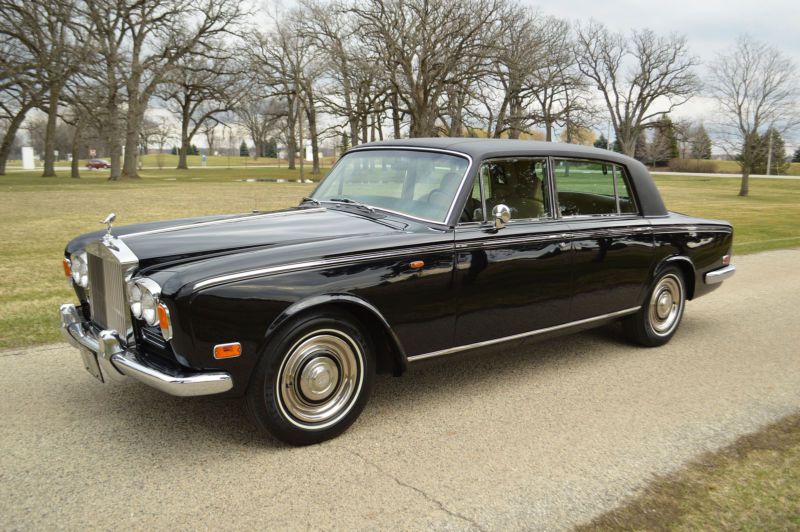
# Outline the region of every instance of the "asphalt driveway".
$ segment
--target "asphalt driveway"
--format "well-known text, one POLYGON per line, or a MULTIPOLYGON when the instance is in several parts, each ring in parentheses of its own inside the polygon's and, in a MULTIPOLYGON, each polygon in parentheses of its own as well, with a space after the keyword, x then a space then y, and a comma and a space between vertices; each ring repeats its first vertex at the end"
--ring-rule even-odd
POLYGON ((250 426, 236 401, 174 398, 130 381, 113 387, 98 383, 84 371, 76 351, 63 344, 0 353, 0 528, 77 528, 241 529, 245 528, 384 529, 566 529, 618 504, 656 473, 668 472, 702 451, 713 449, 782 416, 800 410, 800 249, 734 258, 738 274, 715 293, 689 304, 679 334, 666 346, 650 350, 626 344, 614 326, 477 357, 457 358, 416 368, 402 378, 379 377, 373 399, 358 422, 342 437, 318 446, 297 449, 262 440, 250 426))

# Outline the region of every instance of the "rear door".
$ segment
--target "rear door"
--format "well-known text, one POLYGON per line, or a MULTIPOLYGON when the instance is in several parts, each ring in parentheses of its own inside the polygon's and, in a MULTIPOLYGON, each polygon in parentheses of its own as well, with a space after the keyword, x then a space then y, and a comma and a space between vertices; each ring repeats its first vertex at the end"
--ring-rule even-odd
POLYGON ((651 266, 654 259, 654 247, 652 229, 649 222, 641 215, 624 166, 604 161, 554 158, 552 162, 555 194, 559 217, 564 225, 573 249, 573 294, 568 321, 576 321, 602 315, 624 311, 641 305, 651 266))

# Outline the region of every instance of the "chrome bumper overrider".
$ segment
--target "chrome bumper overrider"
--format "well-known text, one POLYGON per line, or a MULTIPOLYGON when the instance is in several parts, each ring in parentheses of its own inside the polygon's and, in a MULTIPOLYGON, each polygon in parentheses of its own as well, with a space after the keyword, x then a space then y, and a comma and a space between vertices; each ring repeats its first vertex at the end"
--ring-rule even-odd
POLYGON ((89 368, 94 365, 94 356, 103 380, 108 379, 120 379, 128 376, 169 394, 177 396, 194 396, 215 394, 228 391, 234 386, 230 374, 223 372, 190 373, 178 370, 168 373, 148 363, 138 356, 136 352, 125 348, 115 331, 103 330, 96 333, 86 326, 78 309, 72 303, 60 306, 61 331, 66 341, 80 350, 84 358, 84 363, 91 373, 96 372, 89 368))
POLYGON ((715 284, 720 283, 734 275, 736 269, 734 265, 729 265, 706 273, 704 278, 706 284, 715 284))

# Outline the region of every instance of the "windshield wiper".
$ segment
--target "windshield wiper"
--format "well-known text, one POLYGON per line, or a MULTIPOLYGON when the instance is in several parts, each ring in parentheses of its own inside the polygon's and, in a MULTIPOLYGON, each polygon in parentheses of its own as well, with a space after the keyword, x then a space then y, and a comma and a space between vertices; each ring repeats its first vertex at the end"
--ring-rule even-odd
POLYGON ((362 208, 367 210, 370 212, 375 212, 374 208, 373 208, 368 205, 350 198, 329 198, 331 199, 328 201, 347 204, 362 208))
POLYGON ((321 205, 320 201, 312 197, 303 197, 301 201, 301 203, 311 202, 316 205, 321 205))

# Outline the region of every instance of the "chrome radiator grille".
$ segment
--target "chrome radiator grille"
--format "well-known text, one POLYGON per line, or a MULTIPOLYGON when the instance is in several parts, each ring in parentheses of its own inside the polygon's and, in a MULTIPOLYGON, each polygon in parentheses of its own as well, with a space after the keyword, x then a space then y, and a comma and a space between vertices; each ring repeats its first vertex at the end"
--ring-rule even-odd
POLYGON ((90 301, 93 321, 105 329, 113 329, 124 335, 127 329, 127 305, 124 286, 124 275, 123 268, 119 261, 112 257, 100 257, 89 252, 87 255, 88 261, 89 286, 91 292, 90 301))

